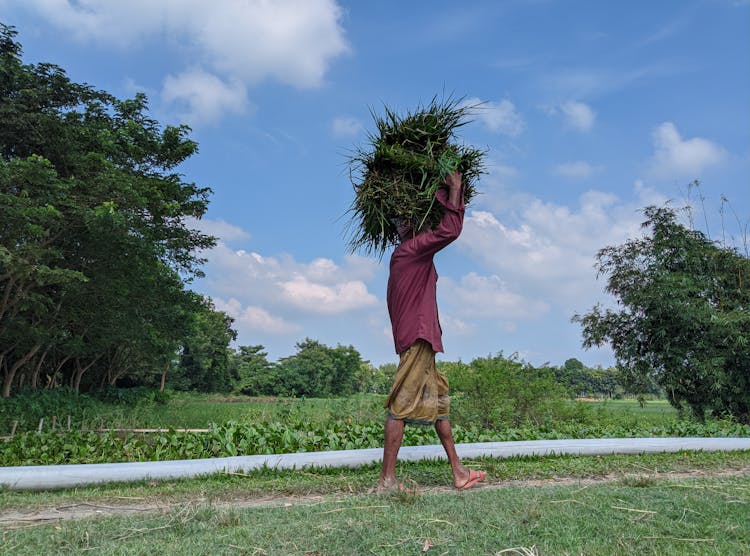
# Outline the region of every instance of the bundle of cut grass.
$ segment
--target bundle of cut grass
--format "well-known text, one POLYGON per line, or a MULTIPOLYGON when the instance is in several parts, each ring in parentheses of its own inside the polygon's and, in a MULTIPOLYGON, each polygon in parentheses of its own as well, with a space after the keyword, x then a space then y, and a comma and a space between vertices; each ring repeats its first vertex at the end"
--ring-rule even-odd
POLYGON ((475 183, 484 170, 484 150, 456 144, 456 130, 466 124, 476 106, 468 106, 460 99, 439 100, 434 98, 427 106, 420 105, 414 112, 401 116, 386 106, 384 117, 373 114, 378 134, 369 134, 367 148, 357 148, 349 160, 355 197, 349 212, 351 213, 349 246, 352 252, 361 250, 381 257, 389 247, 399 242, 397 224, 410 224, 414 230, 437 227, 445 210, 434 196, 447 174, 457 170, 463 174, 465 204, 477 194, 475 183))

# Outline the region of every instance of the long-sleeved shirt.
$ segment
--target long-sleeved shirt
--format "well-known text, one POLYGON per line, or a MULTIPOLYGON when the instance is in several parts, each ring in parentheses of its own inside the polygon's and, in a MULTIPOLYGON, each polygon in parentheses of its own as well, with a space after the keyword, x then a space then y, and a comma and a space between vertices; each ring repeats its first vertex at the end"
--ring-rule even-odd
POLYGON ((430 343, 435 353, 443 351, 436 296, 437 274, 433 260, 434 255, 457 238, 462 230, 465 207, 462 193, 459 197, 459 206, 453 206, 448 200, 448 191, 441 187, 436 194, 436 198, 445 208, 445 213, 440 223, 434 230, 426 231, 403 241, 396 247, 391 257, 387 294, 387 303, 391 321, 396 353, 400 354, 411 346, 416 340, 421 338, 430 343))

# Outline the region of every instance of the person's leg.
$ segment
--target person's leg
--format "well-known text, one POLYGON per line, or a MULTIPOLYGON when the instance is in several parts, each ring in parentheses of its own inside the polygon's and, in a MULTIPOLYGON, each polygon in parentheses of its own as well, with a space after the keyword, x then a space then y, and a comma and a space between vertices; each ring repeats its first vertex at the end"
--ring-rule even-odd
POLYGON ((457 454, 452 434, 452 429, 450 423, 446 418, 435 422, 435 429, 448 458, 453 473, 454 485, 460 485, 465 483, 469 475, 468 471, 463 466, 457 454))
POLYGON ((395 474, 395 468, 398 452, 402 443, 404 428, 404 420, 400 419, 393 419, 389 417, 385 423, 384 446, 381 474, 378 485, 378 491, 397 487, 397 482, 395 474))
POLYGON ((450 421, 446 419, 440 419, 435 422, 435 429, 448 458, 452 469, 454 487, 459 488, 466 488, 482 480, 486 477, 486 473, 482 471, 475 471, 466 469, 462 464, 457 454, 451 428, 450 421))

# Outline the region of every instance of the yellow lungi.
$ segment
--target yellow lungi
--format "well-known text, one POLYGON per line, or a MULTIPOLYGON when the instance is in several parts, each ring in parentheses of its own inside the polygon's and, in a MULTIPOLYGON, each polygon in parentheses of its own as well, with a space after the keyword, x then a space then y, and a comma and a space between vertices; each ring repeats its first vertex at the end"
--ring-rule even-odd
POLYGON ((447 419, 449 415, 450 399, 448 393, 448 383, 446 378, 437 368, 435 362, 435 354, 430 343, 419 338, 410 348, 400 354, 400 361, 389 396, 385 404, 393 419, 403 419, 409 422, 425 424, 433 423, 437 420, 447 419))

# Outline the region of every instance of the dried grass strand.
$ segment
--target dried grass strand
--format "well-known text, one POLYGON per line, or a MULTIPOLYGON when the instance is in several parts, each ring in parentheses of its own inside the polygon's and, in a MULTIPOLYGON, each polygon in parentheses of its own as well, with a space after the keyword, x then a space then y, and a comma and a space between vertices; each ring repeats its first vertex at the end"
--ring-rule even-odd
POLYGON ((355 198, 349 210, 349 247, 352 252, 361 251, 382 257, 386 250, 399 242, 398 223, 410 225, 414 230, 436 227, 442 218, 444 210, 441 204, 435 202, 435 194, 447 174, 456 171, 462 172, 464 185, 464 202, 468 204, 477 193, 476 182, 485 171, 484 164, 485 151, 457 143, 457 131, 470 121, 469 117, 478 106, 465 104, 462 99, 438 100, 436 96, 429 104, 402 115, 385 105, 383 116, 371 111, 378 132, 368 135, 368 145, 356 149, 349 158, 350 179, 354 188, 355 198))

